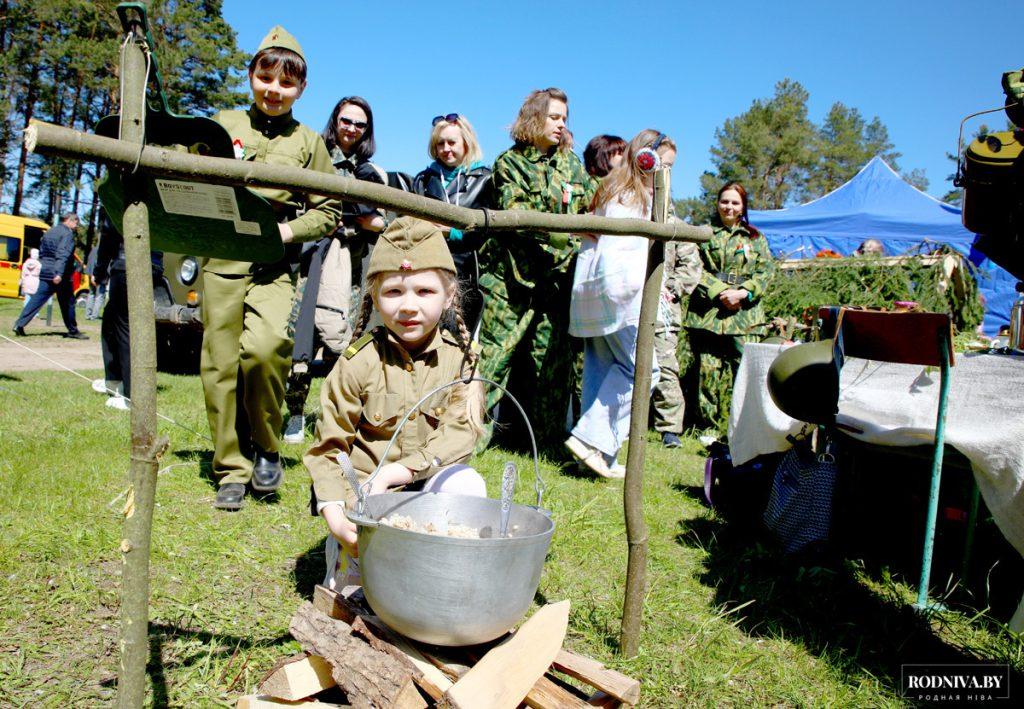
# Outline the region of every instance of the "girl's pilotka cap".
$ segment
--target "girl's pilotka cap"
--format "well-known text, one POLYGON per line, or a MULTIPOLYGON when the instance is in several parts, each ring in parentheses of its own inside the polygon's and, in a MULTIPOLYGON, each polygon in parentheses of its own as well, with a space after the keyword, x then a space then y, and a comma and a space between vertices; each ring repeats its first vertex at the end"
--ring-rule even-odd
POLYGON ((404 216, 393 221, 380 235, 373 249, 367 269, 366 276, 371 277, 379 273, 391 271, 410 271, 436 268, 448 271, 454 274, 456 270, 453 259, 440 229, 433 223, 417 218, 404 216))

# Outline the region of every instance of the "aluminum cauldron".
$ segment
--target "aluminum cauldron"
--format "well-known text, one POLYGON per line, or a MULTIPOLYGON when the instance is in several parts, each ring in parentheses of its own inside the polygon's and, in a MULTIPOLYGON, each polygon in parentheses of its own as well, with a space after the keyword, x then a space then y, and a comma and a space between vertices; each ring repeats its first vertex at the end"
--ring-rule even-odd
POLYGON ((548 515, 534 507, 512 504, 508 538, 498 538, 500 501, 487 498, 433 492, 400 492, 367 496, 362 514, 350 510, 348 517, 359 526, 359 554, 364 594, 372 609, 388 626, 415 640, 442 646, 461 646, 482 643, 501 636, 524 617, 538 588, 543 564, 555 526, 548 515), (482 538, 468 539, 427 534, 378 524, 377 519, 397 514, 444 529, 449 522, 480 529, 482 538))

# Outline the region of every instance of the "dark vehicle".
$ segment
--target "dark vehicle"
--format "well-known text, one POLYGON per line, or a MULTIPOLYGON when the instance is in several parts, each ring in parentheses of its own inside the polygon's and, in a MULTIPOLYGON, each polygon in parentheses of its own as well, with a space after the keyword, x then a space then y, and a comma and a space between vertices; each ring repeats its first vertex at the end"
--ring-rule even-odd
POLYGON ((162 281, 154 282, 154 312, 156 324, 157 364, 159 370, 177 373, 194 373, 198 371, 203 326, 200 311, 202 304, 202 272, 199 258, 189 255, 164 253, 164 274, 162 281))

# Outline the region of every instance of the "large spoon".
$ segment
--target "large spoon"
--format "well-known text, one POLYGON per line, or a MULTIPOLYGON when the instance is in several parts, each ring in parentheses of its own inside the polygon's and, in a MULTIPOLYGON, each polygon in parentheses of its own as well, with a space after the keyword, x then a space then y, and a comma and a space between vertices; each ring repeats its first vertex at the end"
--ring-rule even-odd
POLYGON ((512 502, 518 474, 516 466, 513 462, 506 462, 503 471, 502 481, 499 538, 506 538, 512 502))

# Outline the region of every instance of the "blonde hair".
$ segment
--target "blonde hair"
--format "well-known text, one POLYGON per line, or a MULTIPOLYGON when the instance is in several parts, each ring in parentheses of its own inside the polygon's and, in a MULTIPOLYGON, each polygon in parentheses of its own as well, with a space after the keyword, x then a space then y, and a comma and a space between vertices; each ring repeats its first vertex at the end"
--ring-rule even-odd
POLYGON ((652 129, 645 129, 638 134, 628 143, 623 161, 603 179, 595 195, 592 206, 595 210, 606 205, 614 199, 618 199, 621 203, 645 207, 649 204, 650 198, 645 179, 646 173, 637 166, 637 156, 640 151, 650 148, 660 139, 657 151, 668 150, 677 151, 676 145, 673 140, 659 131, 652 129))
MULTIPOLYGON (((463 353, 463 360, 460 368, 459 379, 467 379, 473 376, 476 370, 479 356, 472 348, 472 337, 465 323, 461 308, 462 292, 457 276, 449 271, 441 269, 429 269, 437 272, 440 276, 446 291, 451 294, 451 304, 435 327, 440 327, 447 313, 451 313, 463 353)), ((446 408, 455 415, 464 415, 471 429, 476 436, 480 436, 484 431, 483 420, 485 405, 485 393, 481 382, 476 381, 452 387, 448 391, 446 408)), ((373 296, 379 289, 382 282, 391 272, 382 272, 367 278, 364 284, 363 297, 352 337, 352 342, 359 338, 368 323, 374 307, 373 296)))
POLYGON ((482 160, 483 154, 471 123, 464 116, 459 115, 458 119, 451 123, 443 119, 433 126, 430 136, 428 147, 428 155, 435 160, 439 160, 436 149, 436 145, 442 131, 449 126, 456 126, 459 130, 465 145, 466 149, 462 164, 468 166, 477 161, 482 160))
MULTIPOLYGON (((568 118, 568 97, 562 90, 553 87, 542 90, 534 90, 527 97, 520 108, 519 113, 510 131, 511 138, 518 143, 532 144, 543 135, 550 100, 559 100, 566 104, 568 118)), ((573 139, 571 132, 567 129, 562 131, 559 143, 557 147, 558 151, 568 151, 572 149, 573 139)))

